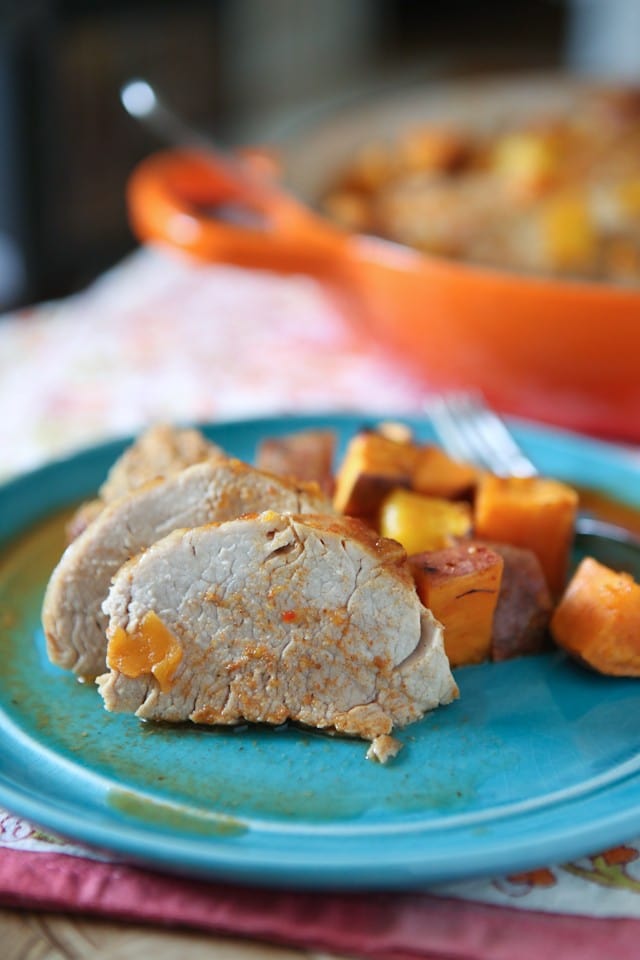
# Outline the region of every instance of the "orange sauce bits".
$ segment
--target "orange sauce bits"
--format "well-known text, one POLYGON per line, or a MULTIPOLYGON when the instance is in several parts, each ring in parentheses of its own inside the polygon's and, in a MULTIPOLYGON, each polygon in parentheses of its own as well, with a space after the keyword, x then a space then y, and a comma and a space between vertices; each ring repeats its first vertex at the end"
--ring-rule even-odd
POLYGON ((156 678, 163 694, 170 690, 175 672, 182 659, 183 651, 181 644, 154 611, 148 611, 133 631, 129 632, 118 626, 110 633, 107 651, 107 666, 120 672, 125 676, 135 679, 150 673, 156 678))

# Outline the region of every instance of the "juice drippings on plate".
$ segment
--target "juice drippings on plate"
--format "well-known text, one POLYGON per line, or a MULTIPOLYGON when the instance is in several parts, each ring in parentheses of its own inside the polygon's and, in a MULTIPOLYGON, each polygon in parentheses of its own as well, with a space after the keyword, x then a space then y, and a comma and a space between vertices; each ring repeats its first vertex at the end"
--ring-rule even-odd
POLYGON ((600 518, 619 525, 640 534, 640 508, 636 508, 608 496, 598 491, 587 488, 582 488, 578 484, 577 488, 579 495, 580 508, 591 513, 600 518))
POLYGON ((128 817, 132 817, 150 825, 157 825, 182 832, 219 836, 239 836, 246 832, 248 828, 241 820, 225 815, 218 815, 209 811, 155 800, 143 796, 132 791, 120 789, 111 789, 107 795, 107 804, 128 817))

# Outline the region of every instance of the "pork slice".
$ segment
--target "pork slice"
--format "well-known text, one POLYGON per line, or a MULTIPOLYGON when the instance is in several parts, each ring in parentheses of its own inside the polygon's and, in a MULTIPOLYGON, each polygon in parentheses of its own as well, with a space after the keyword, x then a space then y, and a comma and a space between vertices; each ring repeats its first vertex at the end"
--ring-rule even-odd
POLYGON ((144 431, 122 454, 111 467, 95 499, 81 505, 67 524, 67 536, 69 541, 75 539, 98 515, 107 504, 142 486, 153 479, 171 475, 191 465, 218 456, 223 459, 226 455, 219 446, 211 442, 197 429, 176 427, 168 424, 157 424, 144 431))
POLYGON ((269 511, 223 523, 174 532, 119 569, 103 608, 109 617, 107 665, 110 671, 97 680, 106 708, 157 721, 192 721, 205 724, 233 724, 243 721, 276 724, 291 720, 319 728, 328 728, 386 744, 391 730, 421 718, 425 712, 458 696, 444 649, 441 626, 419 601, 402 547, 393 541, 381 539, 360 521, 341 517, 287 515, 269 511))
POLYGON ((143 432, 132 445, 128 447, 113 465, 99 491, 100 498, 108 504, 153 479, 170 475, 198 462, 218 456, 222 458, 227 456, 219 446, 211 442, 198 429, 177 427, 167 424, 156 424, 143 432))
POLYGON ((84 679, 92 679, 105 670, 106 618, 101 609, 113 575, 125 561, 174 529, 233 518, 241 514, 271 508, 294 513, 331 511, 331 506, 315 486, 299 485, 254 469, 239 461, 217 456, 140 488, 106 506, 78 538, 68 546, 51 577, 45 594, 42 617, 49 658, 55 663, 74 672, 84 679))

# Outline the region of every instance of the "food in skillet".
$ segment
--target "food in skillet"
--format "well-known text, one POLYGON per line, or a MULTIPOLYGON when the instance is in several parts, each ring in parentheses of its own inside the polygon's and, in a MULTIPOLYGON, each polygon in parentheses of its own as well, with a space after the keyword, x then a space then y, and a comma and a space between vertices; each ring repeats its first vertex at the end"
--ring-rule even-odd
POLYGON ((430 125, 412 129, 396 140, 366 143, 330 186, 322 201, 326 213, 351 229, 377 234, 416 248, 427 253, 500 268, 561 277, 631 284, 640 283, 640 89, 594 89, 584 95, 580 108, 571 115, 518 116, 515 120, 484 132, 430 125))

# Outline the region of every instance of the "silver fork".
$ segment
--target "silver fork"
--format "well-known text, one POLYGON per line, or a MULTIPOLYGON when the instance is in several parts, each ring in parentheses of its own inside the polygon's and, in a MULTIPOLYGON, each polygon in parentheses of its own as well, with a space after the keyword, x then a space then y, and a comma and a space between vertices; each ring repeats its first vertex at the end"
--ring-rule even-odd
POLYGON ((467 461, 501 476, 529 477, 537 475, 539 471, 518 445, 503 420, 486 405, 481 395, 474 392, 441 394, 427 405, 427 412, 443 448, 454 458, 467 461))
MULTIPOLYGON (((502 418, 487 406, 480 394, 473 392, 442 394, 427 402, 425 409, 442 447, 454 458, 469 462, 502 476, 530 477, 540 474, 535 465, 520 448, 502 418)), ((637 573, 640 568, 640 536, 624 528, 581 511, 576 518, 576 545, 584 552, 598 553, 605 562, 637 573)))

